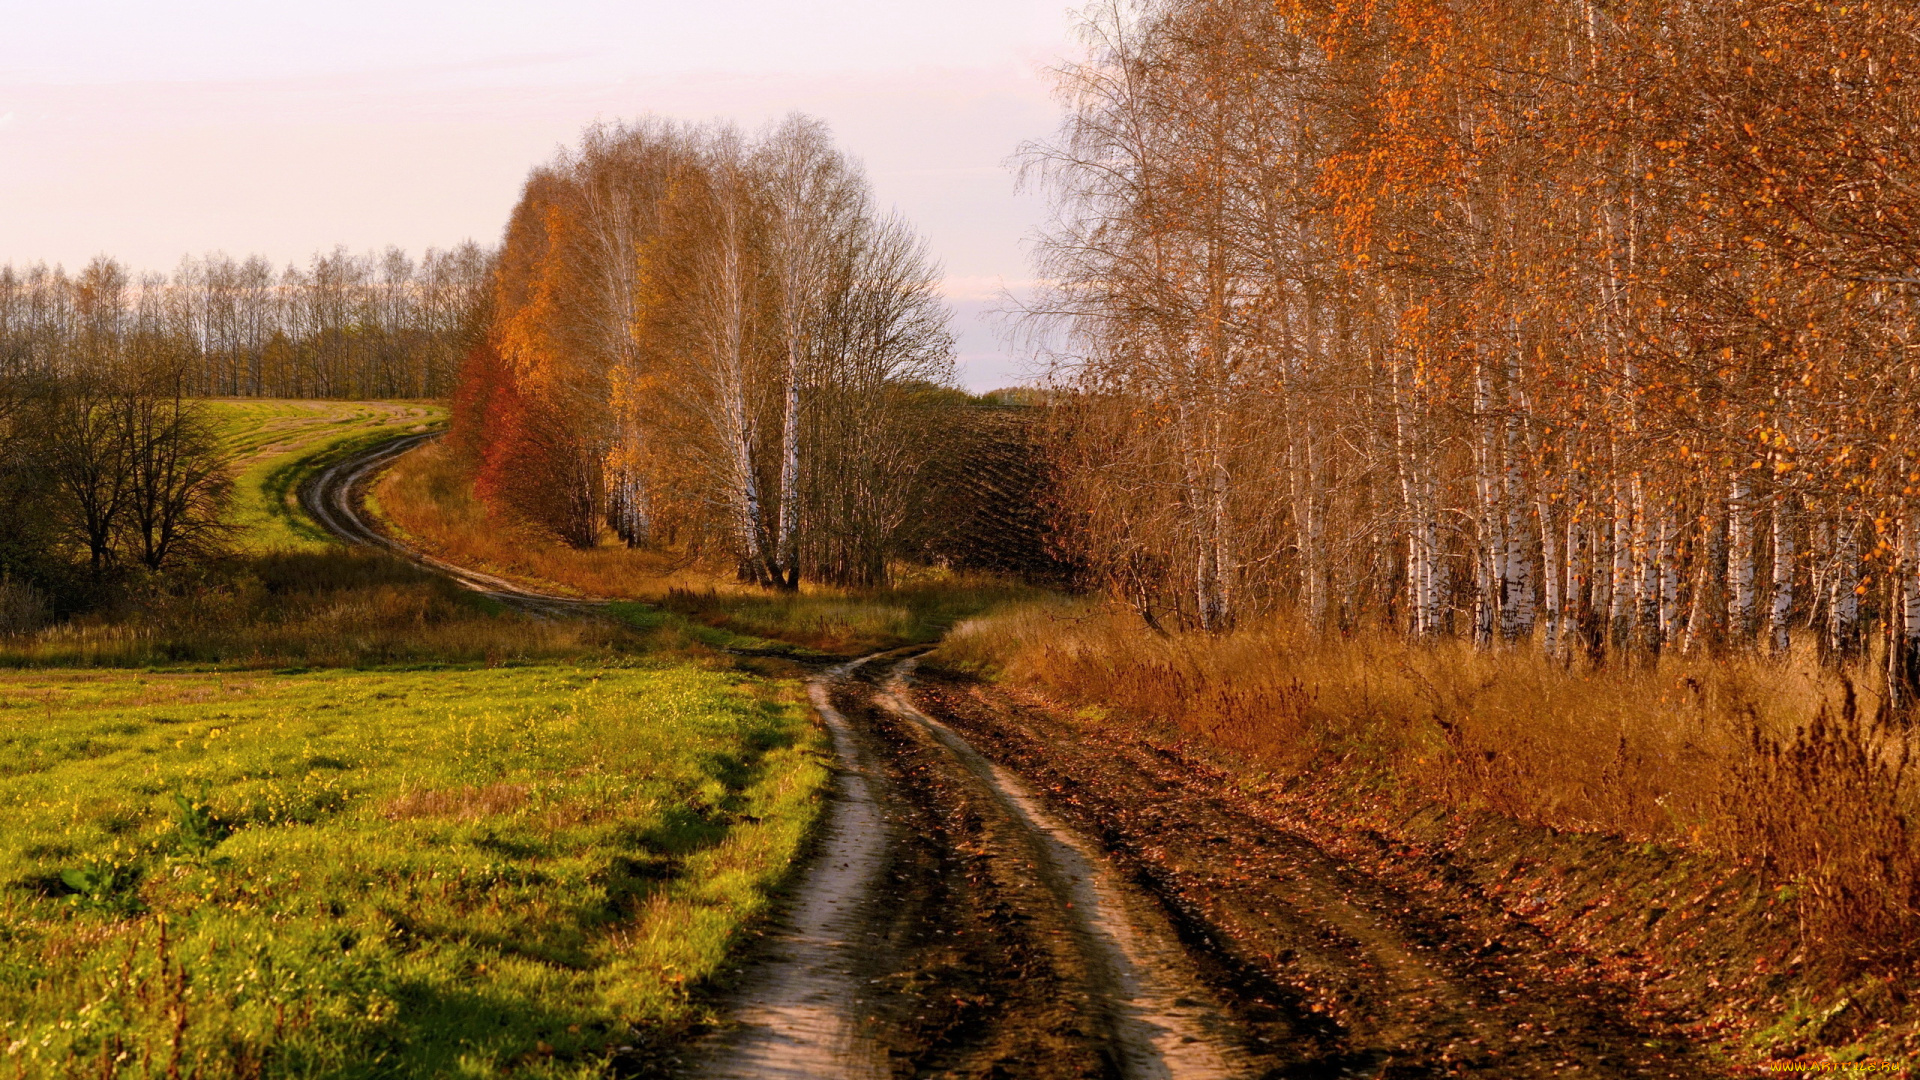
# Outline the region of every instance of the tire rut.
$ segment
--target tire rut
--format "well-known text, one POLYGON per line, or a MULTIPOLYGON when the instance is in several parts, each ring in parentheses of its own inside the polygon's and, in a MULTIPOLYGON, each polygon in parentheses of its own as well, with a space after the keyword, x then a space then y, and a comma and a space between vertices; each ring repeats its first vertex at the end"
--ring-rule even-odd
POLYGON ((696 1074, 716 1080, 837 1076, 860 1080, 888 1075, 883 1050, 867 1031, 856 1009, 862 956, 868 946, 866 902, 892 836, 875 794, 882 781, 872 775, 872 761, 845 716, 831 702, 831 686, 876 657, 870 656, 839 666, 809 681, 809 697, 830 733, 836 762, 836 790, 817 849, 795 890, 793 901, 772 934, 749 982, 741 990, 727 1030, 705 1051, 706 1060, 696 1074))
POLYGON ((822 850, 802 879, 764 957, 735 996, 731 1017, 690 1073, 701 1078, 874 1076, 1192 1078, 1247 1076, 1253 1067, 1231 1022, 1198 977, 1170 927, 1089 842, 1045 810, 1019 780, 983 760, 956 732, 913 706, 903 684, 915 661, 909 656, 875 681, 859 677, 877 664, 852 664, 813 681, 814 702, 833 735, 842 788, 829 813, 822 850), (829 895, 835 921, 830 928, 808 922, 829 895))
POLYGON ((1520 1077, 1578 1075, 1655 1077, 1718 1075, 1723 1071, 1678 1043, 1672 1018, 1641 1015, 1619 990, 1584 978, 1578 960, 1553 951, 1529 925, 1479 918, 1472 897, 1408 893, 1334 855, 1234 788, 1232 778, 1182 755, 1106 728, 1079 726, 961 679, 942 676, 921 687, 920 696, 993 760, 1020 771, 1061 815, 1099 841, 1142 890, 1158 898, 1209 980, 1270 1059, 1273 1075, 1410 1077, 1473 1074, 1520 1077))
POLYGON ((1032 854, 1034 868, 1060 911, 1065 912, 1084 971, 1092 975, 1091 998, 1102 1032, 1110 1039, 1119 1074, 1129 1078, 1209 1078, 1245 1075, 1251 1064, 1236 1045, 1225 1017, 1188 962, 1170 926, 1146 903, 1135 897, 1097 848, 1048 811, 1021 780, 984 758, 953 729, 914 706, 906 687, 917 660, 907 659, 894 668, 878 701, 882 708, 914 724, 943 746, 1015 826, 1032 854))

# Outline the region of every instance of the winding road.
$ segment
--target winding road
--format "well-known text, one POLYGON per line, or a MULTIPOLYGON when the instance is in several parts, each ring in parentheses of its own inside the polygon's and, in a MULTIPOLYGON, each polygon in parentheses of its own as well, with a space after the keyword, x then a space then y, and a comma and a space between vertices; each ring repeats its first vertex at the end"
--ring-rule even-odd
MULTIPOLYGON (((1577 964, 1466 889, 1422 896, 1335 856, 1239 783, 1178 751, 1023 703, 961 678, 918 672, 921 649, 897 649, 818 670, 808 682, 812 702, 832 740, 837 776, 817 842, 769 934, 743 958, 723 1004, 727 1020, 676 1061, 616 1062, 617 1071, 721 1080, 935 1076, 994 1078, 1428 1077, 1701 1076, 1722 1071, 1642 1015, 1621 992, 1564 974, 1577 964)), ((384 550, 542 618, 589 616, 600 602, 558 596, 429 557, 369 523, 361 502, 371 477, 429 435, 385 443, 319 473, 299 494, 312 518, 343 540, 384 550)))
MULTIPOLYGON (((1235 1033, 1151 898, 1136 893, 1090 841, 1053 816, 1017 777, 984 759, 957 732, 915 706, 909 684, 918 656, 884 652, 833 667, 810 679, 810 696, 831 737, 839 769, 820 840, 775 929, 733 1001, 731 1022, 700 1047, 691 1074, 721 1080, 878 1077, 894 1075, 895 1058, 921 1058, 916 1074, 938 1058, 971 1073, 1008 1058, 1006 1043, 1034 1043, 1021 1075, 1085 1075, 1079 1065, 1129 1080, 1240 1076, 1249 1071, 1235 1033), (899 919, 931 893, 947 892, 939 851, 927 866, 903 853, 914 818, 946 810, 927 801, 943 795, 964 801, 977 826, 994 832, 995 870, 1012 879, 993 891, 1000 905, 1013 897, 1019 921, 1047 926, 1066 962, 1049 965, 1077 1003, 1064 1025, 1040 1022, 1044 1015, 1001 1015, 997 1037, 957 1044, 950 1031, 920 1032, 887 1016, 916 1006, 913 992, 890 996, 872 988, 925 973, 925 942, 899 919), (940 754, 945 792, 909 791, 909 758, 940 754), (902 723, 923 746, 904 755, 861 723, 880 715, 902 723), (875 681, 858 677, 878 667, 886 673, 875 681)), ((503 603, 548 616, 589 613, 597 602, 557 596, 435 558, 396 540, 366 519, 364 492, 377 473, 432 435, 416 435, 385 443, 322 470, 300 490, 300 501, 315 521, 344 541, 387 551, 503 603)), ((984 896, 971 896, 960 905, 975 910, 919 912, 934 924, 978 914, 984 896)))

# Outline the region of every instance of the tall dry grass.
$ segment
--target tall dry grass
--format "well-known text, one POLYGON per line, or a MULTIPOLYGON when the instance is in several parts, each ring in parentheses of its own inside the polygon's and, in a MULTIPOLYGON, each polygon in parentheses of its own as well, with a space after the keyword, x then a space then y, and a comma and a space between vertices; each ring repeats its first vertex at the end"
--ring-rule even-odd
POLYGON ((215 567, 194 579, 155 579, 108 608, 33 632, 0 636, 0 666, 137 666, 184 663, 266 668, 360 666, 402 663, 502 663, 598 654, 623 647, 631 633, 609 621, 545 620, 487 606, 440 577, 380 554, 341 548, 310 552, 282 552, 215 567))
POLYGON ((566 594, 615 599, 656 600, 677 589, 703 591, 727 587, 688 556, 609 543, 585 550, 562 543, 551 531, 492 512, 473 495, 471 474, 443 443, 435 441, 402 456, 373 486, 370 502, 373 511, 412 544, 451 563, 496 574, 566 594))
POLYGON ((1664 657, 1636 665, 1562 667, 1533 649, 1482 650, 1455 640, 1419 644, 1385 631, 1323 637, 1281 620, 1222 636, 1155 634, 1126 612, 1089 599, 1022 604, 959 624, 940 649, 948 664, 987 670, 1063 704, 1163 724, 1296 782, 1343 785, 1351 797, 1395 813, 1437 803, 1466 812, 1490 812, 1535 824, 1685 846, 1755 862, 1797 893, 1809 925, 1852 957, 1866 950, 1903 953, 1920 923, 1920 854, 1913 825, 1920 799, 1907 723, 1883 709, 1871 679, 1822 668, 1808 649, 1788 656, 1664 657))

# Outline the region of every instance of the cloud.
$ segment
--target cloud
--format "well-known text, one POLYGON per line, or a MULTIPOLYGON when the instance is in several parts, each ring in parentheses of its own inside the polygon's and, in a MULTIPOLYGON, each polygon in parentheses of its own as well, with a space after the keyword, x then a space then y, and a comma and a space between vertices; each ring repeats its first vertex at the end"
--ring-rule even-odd
POLYGON ((996 275, 949 275, 941 281, 941 292, 950 301, 997 301, 1011 293, 1014 297, 1047 283, 1036 279, 1010 279, 996 275))

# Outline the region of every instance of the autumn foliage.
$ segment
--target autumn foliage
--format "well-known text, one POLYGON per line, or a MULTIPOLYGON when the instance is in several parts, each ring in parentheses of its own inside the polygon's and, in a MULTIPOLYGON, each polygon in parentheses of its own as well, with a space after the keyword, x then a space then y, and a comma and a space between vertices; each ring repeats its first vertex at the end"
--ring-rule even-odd
POLYGON ((457 394, 454 439, 475 464, 477 492, 487 502, 549 528, 574 546, 592 547, 605 537, 731 563, 744 580, 793 589, 804 576, 856 586, 883 583, 889 558, 902 549, 915 483, 931 450, 925 418, 951 371, 951 346, 925 247, 901 221, 877 212, 858 167, 834 149, 820 124, 795 116, 751 141, 732 128, 678 126, 656 122, 597 129, 530 179, 509 226, 495 272, 488 340, 468 357, 457 394))
POLYGON ((1884 656, 1892 699, 1911 695, 1920 643, 1920 513, 1911 433, 1920 414, 1913 291, 1920 279, 1917 14, 1909 4, 1702 3, 1166 0, 1089 19, 1089 60, 1061 73, 1069 117, 1059 138, 1029 151, 1030 174, 1051 188, 1058 215, 1041 254, 1054 290, 1039 309, 1066 333, 1055 377, 1068 394, 1056 441, 1078 553, 1151 621, 1222 630, 1255 613, 1293 611, 1318 628, 1381 622, 1415 635, 1534 642, 1557 656, 1817 644, 1829 657, 1884 656))

